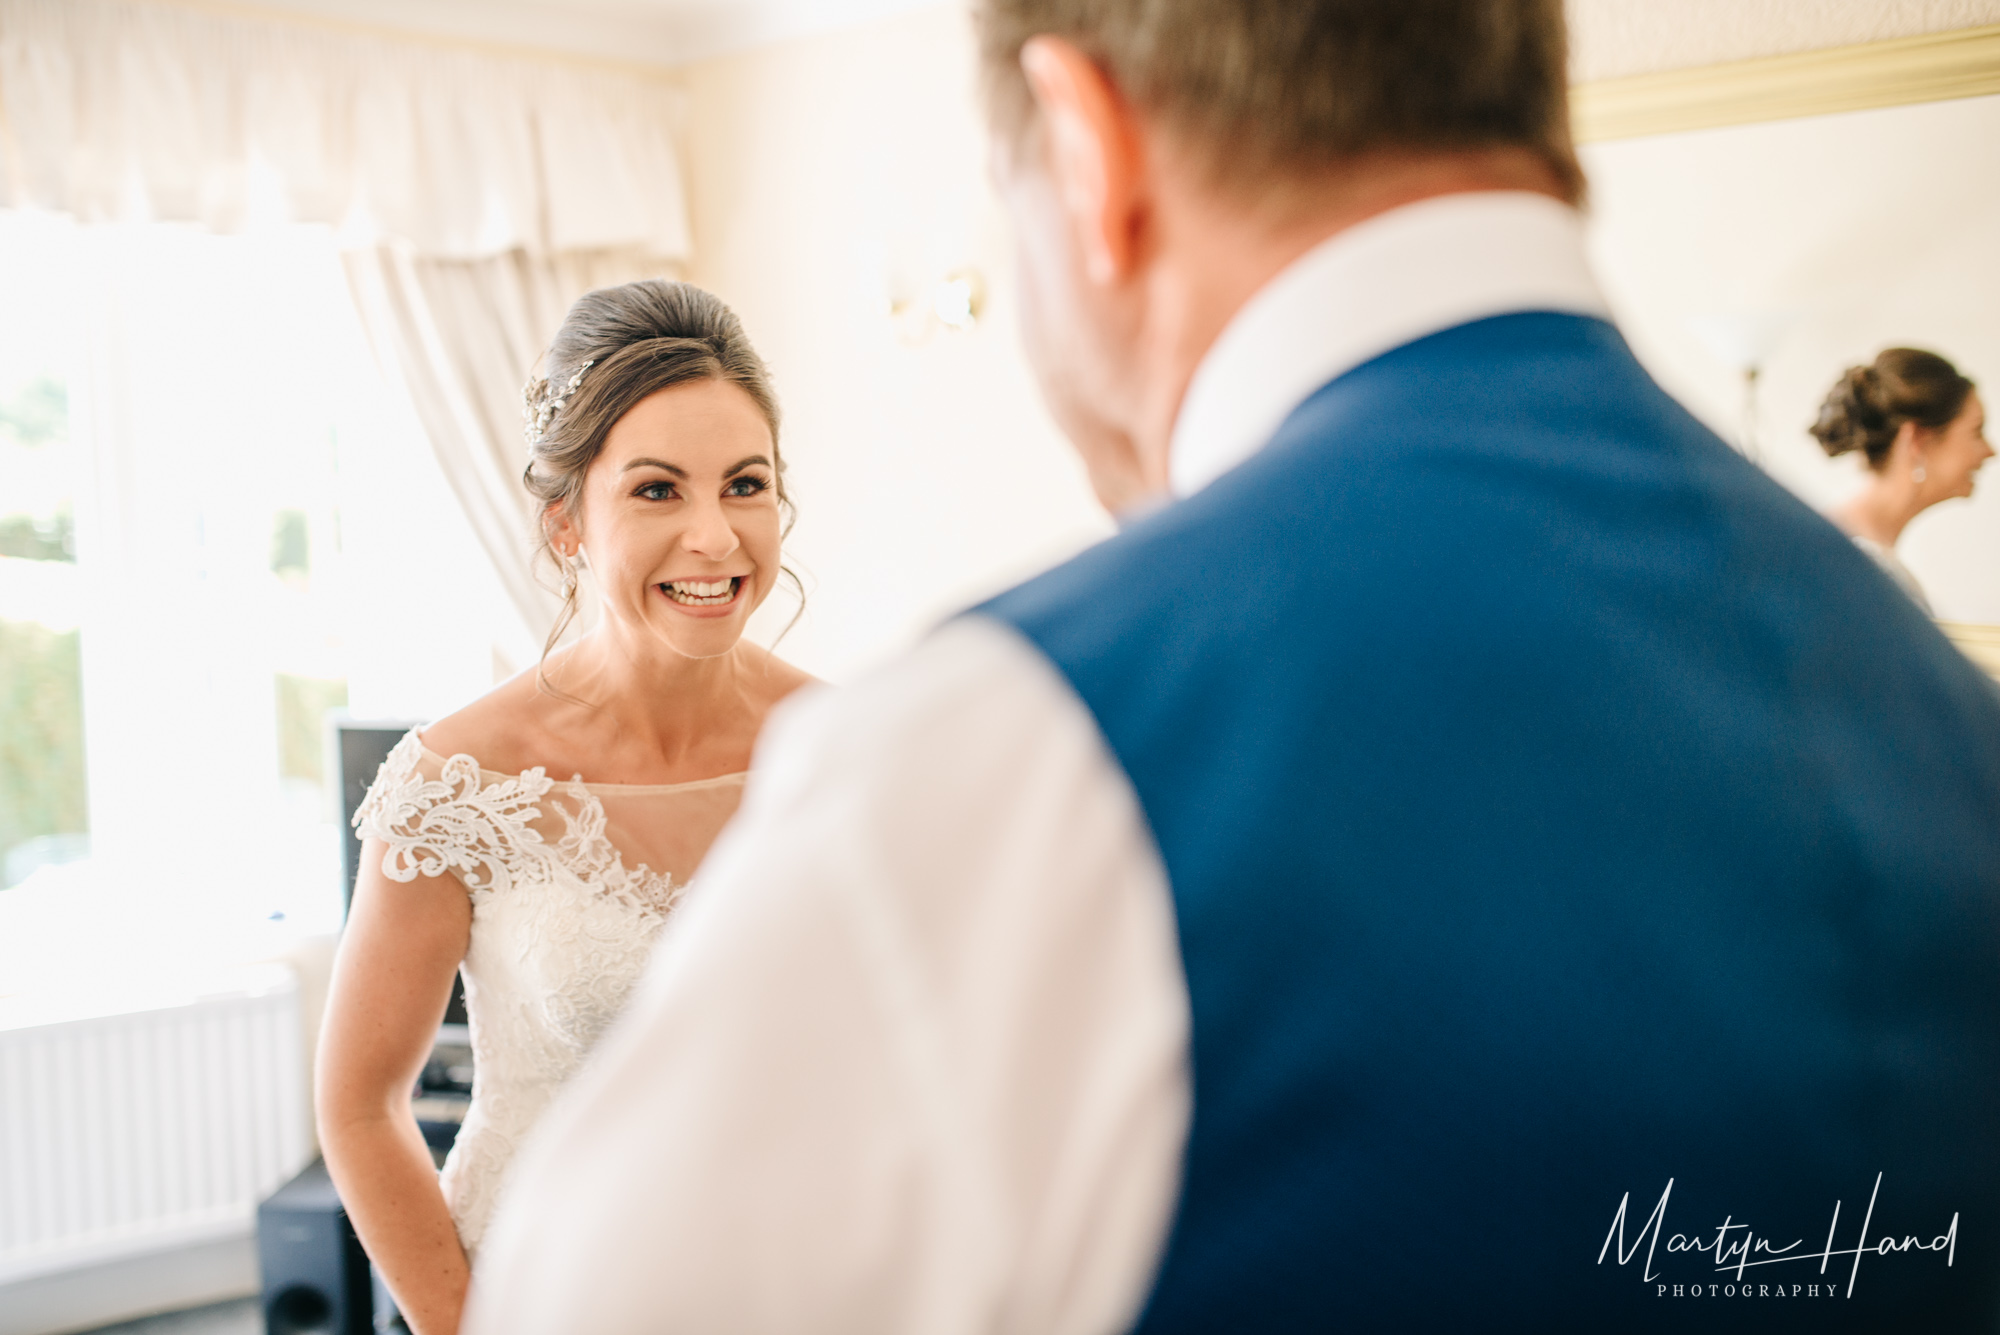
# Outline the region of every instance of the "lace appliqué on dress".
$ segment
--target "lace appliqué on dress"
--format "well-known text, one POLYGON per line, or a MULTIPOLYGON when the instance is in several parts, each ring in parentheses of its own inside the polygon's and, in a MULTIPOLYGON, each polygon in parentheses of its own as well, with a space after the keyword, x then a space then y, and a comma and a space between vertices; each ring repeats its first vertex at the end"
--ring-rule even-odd
POLYGON ((471 756, 455 755, 445 762, 438 780, 428 780, 417 770, 423 747, 414 729, 391 750, 353 821, 355 830, 364 838, 379 838, 389 849, 383 863, 384 874, 401 883, 454 871, 469 891, 505 892, 517 877, 524 855, 542 846, 541 834, 529 827, 552 784, 540 768, 483 788, 480 769, 471 756))
POLYGON ((586 788, 579 775, 563 790, 574 806, 555 804, 567 828, 555 847, 556 854, 582 878, 636 908, 662 916, 672 909, 687 888, 685 883, 676 883, 670 874, 655 873, 644 863, 629 869, 606 833, 607 817, 602 803, 586 788))
POLYGON ((578 778, 558 787, 539 767, 508 778, 484 772, 472 756, 428 757, 414 730, 391 751, 354 819, 355 829, 384 843, 383 873, 399 882, 454 873, 471 895, 472 919, 464 972, 475 1059, 474 1098, 440 1182, 463 1245, 474 1258, 519 1145, 627 1003, 669 913, 687 887, 645 865, 627 867, 610 836, 604 802, 578 778))

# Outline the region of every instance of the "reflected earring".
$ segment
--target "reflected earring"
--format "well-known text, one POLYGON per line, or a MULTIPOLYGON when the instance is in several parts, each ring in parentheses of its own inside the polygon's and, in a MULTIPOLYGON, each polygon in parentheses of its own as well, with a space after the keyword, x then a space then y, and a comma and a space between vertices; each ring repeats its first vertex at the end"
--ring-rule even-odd
POLYGON ((1926 480, 1927 476, 1927 471, 1920 462, 1913 467, 1911 475, 1914 482, 1920 484, 1926 480))

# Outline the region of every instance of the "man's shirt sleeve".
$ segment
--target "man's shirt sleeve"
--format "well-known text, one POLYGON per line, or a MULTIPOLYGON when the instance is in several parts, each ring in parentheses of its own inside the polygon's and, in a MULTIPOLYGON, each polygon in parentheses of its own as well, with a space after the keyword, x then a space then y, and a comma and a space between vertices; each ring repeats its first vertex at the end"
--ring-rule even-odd
POLYGON ((523 1153, 475 1269, 471 1335, 708 1330, 936 1335, 964 1332, 1106 1333, 1130 1325, 1149 1290, 1174 1209, 1189 1116, 1188 1005, 1164 869, 1129 782, 1079 698, 1041 654, 1005 626, 970 617, 947 627, 902 661, 851 688, 813 691, 773 715, 742 810, 705 862, 631 1007, 523 1153))

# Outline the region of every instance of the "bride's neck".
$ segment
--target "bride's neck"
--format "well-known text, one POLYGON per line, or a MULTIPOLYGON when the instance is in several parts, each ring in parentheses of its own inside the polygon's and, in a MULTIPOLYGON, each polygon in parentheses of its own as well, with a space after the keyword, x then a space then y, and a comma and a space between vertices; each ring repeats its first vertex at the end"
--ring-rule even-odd
POLYGON ((1888 549, 1894 547, 1911 520, 1928 506, 1921 485, 1908 476, 1907 469, 1875 474, 1865 489, 1831 515, 1837 525, 1853 536, 1865 537, 1888 549))
POLYGON ((601 626, 552 659, 543 674, 554 695, 589 715, 588 723, 611 728, 627 742, 640 742, 664 760, 675 760, 722 733, 735 731, 730 725, 754 710, 754 678, 769 656, 753 643, 739 640, 727 653, 709 658, 691 658, 653 644, 632 645, 610 628, 601 626))

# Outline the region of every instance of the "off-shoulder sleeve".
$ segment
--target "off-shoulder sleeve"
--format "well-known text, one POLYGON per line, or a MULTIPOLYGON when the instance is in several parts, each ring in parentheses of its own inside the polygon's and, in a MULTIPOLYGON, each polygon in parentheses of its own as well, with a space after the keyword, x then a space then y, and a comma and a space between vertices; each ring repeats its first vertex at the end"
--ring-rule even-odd
POLYGON ((390 879, 407 883, 421 876, 456 875, 470 892, 505 892, 518 874, 525 859, 542 853, 542 836, 530 826, 551 783, 539 767, 482 788, 480 767, 470 755, 455 755, 439 764, 426 754, 414 729, 388 754, 352 822, 361 838, 380 840, 386 847, 381 869, 390 879))

